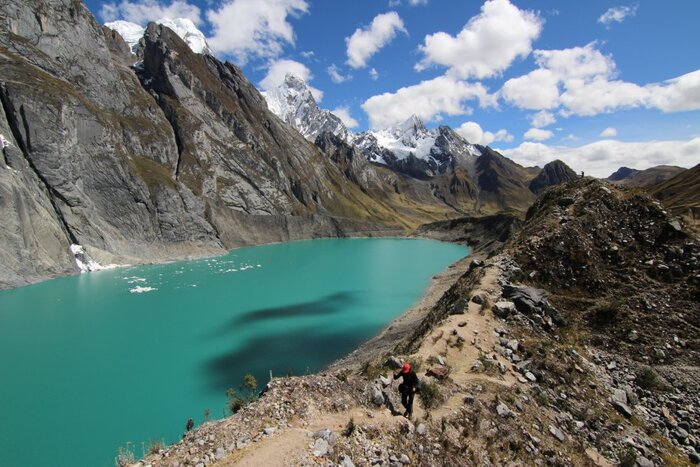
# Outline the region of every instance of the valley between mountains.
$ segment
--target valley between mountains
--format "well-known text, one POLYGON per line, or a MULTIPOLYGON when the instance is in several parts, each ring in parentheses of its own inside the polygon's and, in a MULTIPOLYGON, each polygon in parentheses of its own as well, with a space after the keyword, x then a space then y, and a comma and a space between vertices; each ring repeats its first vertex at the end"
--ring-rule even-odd
POLYGON ((212 56, 202 34, 190 23, 165 19, 138 30, 127 23, 101 25, 79 0, 11 0, 0 12, 0 242, 0 289, 108 267, 219 255, 235 247, 326 237, 415 236, 471 245, 475 251, 437 276, 421 302, 364 345, 319 374, 273 378, 262 383, 260 396, 227 418, 200 424, 172 446, 159 446, 139 462, 130 451, 115 452, 117 465, 186 466, 233 465, 688 465, 700 463, 700 169, 660 166, 640 171, 623 167, 604 181, 576 173, 560 160, 541 167, 523 167, 488 146, 472 144, 448 126, 429 128, 416 116, 387 129, 353 133, 330 111, 319 108, 306 82, 289 74, 280 87, 261 94, 237 66, 212 56), (418 371, 422 387, 412 420, 394 415, 401 402, 392 375, 407 360, 418 371))

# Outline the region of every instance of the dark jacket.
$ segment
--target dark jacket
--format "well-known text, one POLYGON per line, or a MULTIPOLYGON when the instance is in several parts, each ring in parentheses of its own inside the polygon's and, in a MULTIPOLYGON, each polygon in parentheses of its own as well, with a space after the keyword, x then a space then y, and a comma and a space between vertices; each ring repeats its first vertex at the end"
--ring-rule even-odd
POLYGON ((402 371, 394 375, 395 380, 402 376, 403 379, 403 386, 411 392, 414 392, 418 390, 419 382, 417 375, 414 370, 410 370, 409 372, 405 374, 402 371))

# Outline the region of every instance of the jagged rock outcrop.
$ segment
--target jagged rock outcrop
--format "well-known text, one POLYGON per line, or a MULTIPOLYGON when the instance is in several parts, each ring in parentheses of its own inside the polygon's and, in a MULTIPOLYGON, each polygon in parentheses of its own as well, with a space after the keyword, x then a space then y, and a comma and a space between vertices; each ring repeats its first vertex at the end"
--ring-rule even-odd
POLYGON ((529 183, 529 189, 535 193, 539 193, 547 187, 560 184, 577 178, 576 174, 570 167, 560 160, 555 160, 545 165, 540 173, 529 183))

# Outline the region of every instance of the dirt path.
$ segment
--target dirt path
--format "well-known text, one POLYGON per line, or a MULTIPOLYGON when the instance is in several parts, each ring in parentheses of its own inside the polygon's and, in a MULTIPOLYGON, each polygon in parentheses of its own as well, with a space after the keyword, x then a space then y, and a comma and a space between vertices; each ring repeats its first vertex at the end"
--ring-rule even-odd
MULTIPOLYGON (((492 384, 507 386, 518 384, 514 374, 510 370, 503 374, 488 374, 472 372, 471 368, 475 360, 486 353, 507 365, 507 360, 493 352, 497 337, 495 329, 504 325, 495 321, 490 310, 482 313, 481 306, 471 302, 467 313, 448 317, 425 338, 415 355, 426 361, 441 356, 450 368, 450 376, 457 390, 453 396, 439 407, 430 412, 434 419, 448 414, 463 405, 464 389, 475 383, 492 384), (458 335, 465 340, 461 348, 453 345, 458 335)), ((369 423, 384 427, 406 423, 402 416, 392 416, 387 408, 372 409, 354 407, 346 411, 333 414, 320 414, 304 423, 290 426, 253 445, 235 452, 218 462, 215 466, 273 466, 294 465, 314 463, 311 447, 313 443, 313 433, 323 429, 329 429, 336 433, 341 433, 351 419, 360 425, 369 423)), ((489 264, 485 269, 485 273, 479 285, 472 293, 488 297, 492 302, 501 294, 497 279, 501 272, 497 265, 489 264)), ((417 425, 425 416, 425 412, 416 400, 413 420, 417 425)), ((397 391, 398 382, 394 382, 385 391, 397 391)), ((324 464, 324 459, 320 457, 319 462, 324 464)), ((449 271, 451 276, 457 271, 449 271)), ((425 299, 421 304, 425 307, 425 299)))

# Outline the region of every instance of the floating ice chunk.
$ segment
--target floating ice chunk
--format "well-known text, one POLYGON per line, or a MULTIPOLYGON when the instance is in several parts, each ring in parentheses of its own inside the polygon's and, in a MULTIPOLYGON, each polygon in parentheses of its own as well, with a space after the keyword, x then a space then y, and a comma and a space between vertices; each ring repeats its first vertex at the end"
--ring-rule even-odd
POLYGON ((128 290, 131 293, 137 293, 139 294, 158 290, 157 288, 145 286, 137 286, 128 290))

